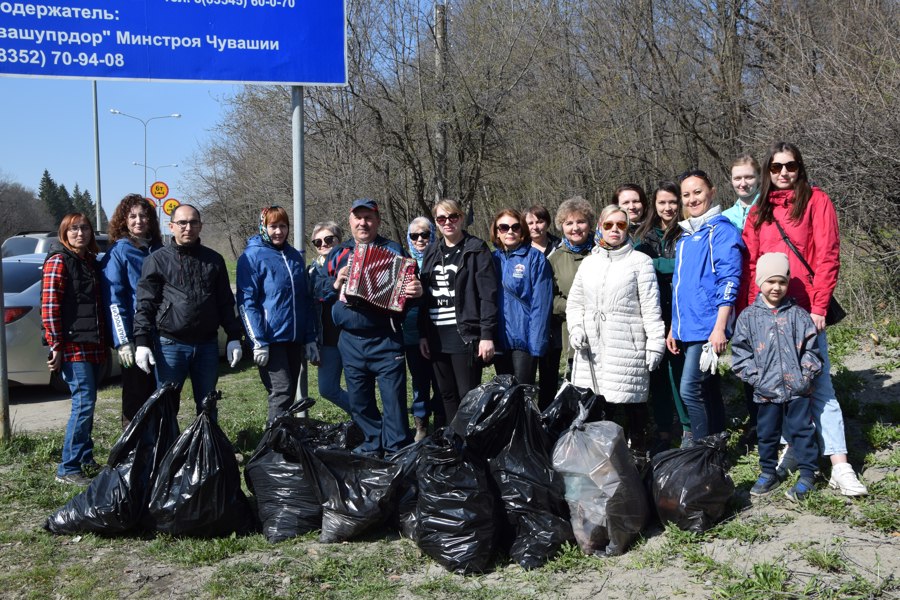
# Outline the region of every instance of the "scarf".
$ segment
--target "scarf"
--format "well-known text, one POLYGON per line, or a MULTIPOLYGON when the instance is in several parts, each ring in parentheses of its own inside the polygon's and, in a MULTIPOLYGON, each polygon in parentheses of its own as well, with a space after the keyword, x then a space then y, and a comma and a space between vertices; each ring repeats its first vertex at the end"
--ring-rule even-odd
POLYGON ((568 238, 563 237, 563 242, 566 248, 570 251, 576 254, 584 254, 591 250, 594 247, 595 241, 593 238, 589 237, 585 243, 578 245, 572 244, 568 238))
POLYGON ((436 242, 436 230, 433 222, 429 221, 429 239, 424 251, 418 251, 409 236, 409 230, 407 233, 407 243, 410 254, 417 262, 419 268, 421 268, 424 256, 425 253, 430 246, 436 242))

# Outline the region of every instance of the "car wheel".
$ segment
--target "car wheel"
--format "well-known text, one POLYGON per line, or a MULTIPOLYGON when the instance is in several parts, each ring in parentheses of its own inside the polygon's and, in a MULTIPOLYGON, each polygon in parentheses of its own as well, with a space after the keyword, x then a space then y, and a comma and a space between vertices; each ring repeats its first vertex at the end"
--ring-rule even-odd
POLYGON ((62 393, 70 393, 70 389, 67 383, 63 379, 60 371, 53 371, 51 373, 49 385, 55 391, 62 393))

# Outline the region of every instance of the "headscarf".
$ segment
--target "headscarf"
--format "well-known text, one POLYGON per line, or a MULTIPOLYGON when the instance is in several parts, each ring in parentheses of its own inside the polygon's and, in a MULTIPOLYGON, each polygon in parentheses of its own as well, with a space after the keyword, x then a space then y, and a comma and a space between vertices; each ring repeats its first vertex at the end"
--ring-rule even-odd
POLYGON ((262 208, 259 218, 259 235, 264 242, 270 245, 275 246, 268 233, 267 228, 266 218, 269 211, 276 208, 281 208, 277 205, 273 205, 262 208))
MULTIPOLYGON (((425 251, 418 251, 409 236, 409 225, 407 228, 407 244, 411 257, 415 259, 421 269, 425 251)), ((436 242, 436 231, 434 223, 428 219, 430 233, 428 243, 426 249, 436 242)))

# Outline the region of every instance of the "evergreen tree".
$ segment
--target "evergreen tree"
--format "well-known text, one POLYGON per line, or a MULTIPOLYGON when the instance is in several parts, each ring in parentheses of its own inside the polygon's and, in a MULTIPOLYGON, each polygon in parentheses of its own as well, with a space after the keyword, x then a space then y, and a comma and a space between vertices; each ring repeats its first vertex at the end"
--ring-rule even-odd
POLYGON ((81 191, 78 183, 76 183, 71 196, 72 205, 74 211, 82 213, 92 219, 94 213, 92 204, 90 200, 90 196, 86 193, 81 191))
POLYGON ((39 186, 39 199, 46 206, 47 210, 56 225, 59 223, 68 210, 67 205, 60 200, 59 187, 46 169, 43 173, 39 186))
POLYGON ((56 192, 58 206, 61 208, 62 212, 57 221, 61 221, 64 216, 68 213, 75 212, 75 207, 71 196, 64 184, 59 184, 57 187, 57 194, 56 192))

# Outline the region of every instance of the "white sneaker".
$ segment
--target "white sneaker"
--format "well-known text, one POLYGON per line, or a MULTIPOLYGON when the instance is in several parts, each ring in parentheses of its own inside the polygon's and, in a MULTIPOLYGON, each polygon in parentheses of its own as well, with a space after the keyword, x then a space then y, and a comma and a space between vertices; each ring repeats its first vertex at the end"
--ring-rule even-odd
POLYGON ((847 496, 860 496, 868 494, 867 488, 859 481, 852 467, 849 463, 841 463, 833 466, 829 484, 830 488, 839 489, 841 494, 847 496))
POLYGON ((791 473, 797 470, 798 466, 798 461, 792 451, 790 446, 785 446, 785 448, 781 454, 780 459, 776 468, 776 475, 782 481, 787 479, 791 473))

